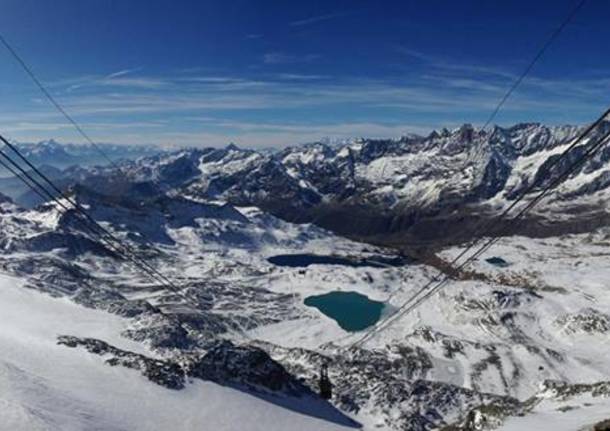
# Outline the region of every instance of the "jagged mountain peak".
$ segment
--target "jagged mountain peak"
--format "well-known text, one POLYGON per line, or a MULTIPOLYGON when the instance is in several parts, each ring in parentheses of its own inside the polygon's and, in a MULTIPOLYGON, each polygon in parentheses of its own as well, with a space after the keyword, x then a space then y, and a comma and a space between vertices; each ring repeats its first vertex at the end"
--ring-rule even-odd
POLYGON ((224 148, 228 151, 239 151, 241 150, 236 144, 231 142, 224 148))
MULTIPOLYGON (((423 215, 453 210, 468 204, 478 211, 489 205, 501 206, 508 204, 532 183, 544 184, 553 173, 549 172, 547 160, 552 160, 583 128, 574 126, 548 126, 537 123, 520 123, 512 126, 481 130, 470 124, 435 132, 425 137, 392 139, 358 139, 336 146, 318 142, 290 147, 271 153, 230 146, 223 148, 186 149, 142 158, 121 164, 120 175, 109 168, 71 170, 74 181, 108 194, 129 196, 144 200, 159 193, 171 192, 196 198, 212 199, 243 206, 259 206, 280 216, 298 220, 320 219, 319 212, 324 211, 323 226, 335 229, 349 228, 369 232, 403 229, 413 223, 413 214, 423 215), (340 223, 352 213, 354 207, 372 216, 362 215, 366 221, 340 223), (380 216, 404 220, 379 223, 374 220, 380 216)), ((552 199, 558 202, 575 196, 582 200, 604 191, 608 186, 605 160, 608 156, 602 155, 582 168, 552 199)))

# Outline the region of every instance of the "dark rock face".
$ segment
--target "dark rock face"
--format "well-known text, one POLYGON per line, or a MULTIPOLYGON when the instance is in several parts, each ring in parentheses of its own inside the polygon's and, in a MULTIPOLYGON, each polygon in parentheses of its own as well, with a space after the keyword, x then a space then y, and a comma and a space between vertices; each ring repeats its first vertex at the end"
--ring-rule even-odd
POLYGON ((166 316, 158 313, 144 317, 146 321, 154 320, 154 322, 143 326, 137 329, 130 329, 125 331, 123 335, 136 341, 147 342, 155 349, 174 349, 191 350, 196 342, 189 336, 188 332, 174 316, 166 316))
POLYGON ((107 364, 113 366, 118 365, 138 370, 152 382, 170 389, 181 389, 185 386, 187 377, 212 381, 224 385, 232 385, 244 387, 254 391, 263 391, 280 392, 296 396, 312 393, 305 387, 280 364, 272 359, 268 354, 259 348, 251 346, 237 346, 228 341, 215 342, 204 352, 182 353, 175 355, 173 359, 160 360, 117 348, 101 340, 62 335, 58 337, 57 343, 71 348, 82 347, 92 354, 103 356, 107 364))
MULTIPOLYGON (((472 409, 483 400, 510 407, 516 403, 512 398, 485 394, 443 383, 427 381, 417 378, 432 366, 424 351, 402 347, 395 351, 397 358, 391 361, 383 354, 361 351, 343 358, 336 356, 331 368, 336 404, 346 411, 356 412, 372 403, 382 409, 388 406, 403 406, 404 410, 398 417, 393 414, 385 418, 387 424, 402 429, 424 431, 447 423, 448 415, 451 411, 472 409)), ((139 371, 149 380, 168 389, 183 389, 189 377, 208 380, 221 384, 247 388, 247 390, 280 393, 293 396, 312 395, 317 383, 317 367, 329 359, 301 349, 281 349, 293 359, 287 361, 290 371, 273 359, 261 348, 254 346, 237 346, 227 341, 214 342, 208 350, 197 353, 179 353, 171 359, 160 360, 117 348, 97 339, 60 336, 57 343, 72 348, 82 347, 92 354, 103 356, 105 363, 111 366, 122 366, 139 371), (313 368, 293 368, 293 363, 308 364, 313 368)), ((267 345, 271 350, 280 348, 267 345)))
POLYGON ((304 387, 284 367, 274 360, 263 350, 255 347, 247 346, 236 346, 228 341, 220 341, 211 346, 204 355, 191 361, 188 367, 189 375, 205 380, 210 380, 222 384, 229 384, 244 385, 254 390, 263 388, 271 391, 288 393, 298 395, 304 393, 304 387))
POLYGON ((176 158, 172 163, 161 166, 158 172, 158 176, 164 180, 163 183, 168 186, 173 187, 189 180, 199 173, 197 166, 199 154, 196 150, 195 152, 182 154, 181 157, 176 158))
POLYGON ((555 323, 565 331, 569 333, 586 333, 590 334, 595 333, 604 334, 610 331, 610 316, 607 314, 593 308, 587 308, 576 313, 560 316, 555 323))
POLYGON ((550 156, 539 168, 534 178, 533 183, 534 187, 541 188, 549 185, 554 181, 555 181, 565 172, 567 172, 569 167, 580 159, 588 148, 582 145, 574 148, 568 153, 567 157, 562 159, 560 154, 550 156))
MULTIPOLYGON (((539 393, 522 402, 515 400, 509 403, 496 401, 490 402, 483 402, 468 412, 463 419, 443 427, 440 431, 476 431, 496 429, 510 416, 525 416, 532 412, 541 401, 546 400, 565 401, 581 395, 588 395, 594 397, 606 397, 610 395, 610 382, 601 382, 589 384, 573 384, 562 381, 547 380, 542 383, 539 393)), ((605 430, 609 423, 608 421, 602 421, 588 429, 598 430, 605 430)), ((559 411, 565 412, 570 406, 563 406, 559 411)))
POLYGON ((170 389, 180 389, 184 388, 186 379, 184 371, 178 364, 168 361, 149 358, 143 355, 119 349, 110 345, 103 341, 90 338, 81 338, 70 336, 59 336, 57 343, 72 348, 81 347, 85 348, 88 352, 105 357, 105 362, 109 365, 113 366, 120 365, 129 368, 138 370, 147 378, 153 382, 170 389))
POLYGON ((485 168, 483 176, 478 186, 473 189, 470 193, 470 198, 474 203, 482 199, 488 199, 494 196, 503 190, 510 175, 511 171, 511 167, 508 161, 497 153, 494 153, 485 168))
POLYGON ((97 241, 95 241, 84 235, 76 235, 66 232, 45 232, 41 234, 22 239, 20 243, 13 244, 14 247, 31 251, 45 252, 60 248, 64 249, 67 254, 71 256, 78 256, 88 252, 101 256, 113 256, 112 251, 101 244, 97 241))
POLYGON ((58 338, 58 344, 73 348, 82 347, 92 354, 103 356, 106 363, 111 366, 122 366, 140 371, 150 381, 173 390, 182 389, 190 377, 243 388, 250 391, 280 393, 292 396, 313 396, 317 387, 318 371, 321 364, 330 361, 330 376, 334 389, 334 403, 345 411, 356 413, 364 407, 379 409, 386 425, 398 429, 425 431, 456 421, 456 412, 477 408, 480 404, 494 405, 506 412, 513 412, 519 405, 518 401, 510 397, 482 393, 445 383, 428 381, 423 378, 432 365, 427 355, 422 349, 396 345, 391 355, 358 349, 342 355, 325 356, 302 349, 289 349, 259 342, 260 347, 256 345, 237 346, 229 341, 212 342, 207 349, 189 353, 176 352, 167 359, 156 359, 114 347, 101 340, 63 335, 58 338), (267 353, 262 347, 281 359, 285 367, 267 353), (387 410, 388 406, 399 406, 399 413, 387 410))
POLYGON ((606 381, 588 384, 574 384, 563 381, 553 380, 548 380, 542 383, 541 392, 549 392, 553 394, 553 396, 559 399, 566 399, 573 396, 582 394, 589 393, 593 396, 610 396, 610 382, 606 381))
POLYGON ((324 363, 329 363, 329 376, 333 386, 333 403, 345 411, 355 413, 365 408, 377 411, 385 426, 395 429, 401 429, 413 431, 425 431, 441 427, 457 420, 456 412, 466 412, 483 403, 496 403, 510 408, 519 402, 514 398, 478 392, 446 383, 430 381, 425 379, 426 374, 432 367, 431 359, 423 349, 409 347, 405 345, 395 345, 390 353, 357 349, 335 355, 330 347, 328 356, 303 349, 294 348, 290 349, 259 342, 257 344, 269 351, 273 357, 284 364, 292 374, 300 376, 309 387, 316 388, 319 368, 324 363))

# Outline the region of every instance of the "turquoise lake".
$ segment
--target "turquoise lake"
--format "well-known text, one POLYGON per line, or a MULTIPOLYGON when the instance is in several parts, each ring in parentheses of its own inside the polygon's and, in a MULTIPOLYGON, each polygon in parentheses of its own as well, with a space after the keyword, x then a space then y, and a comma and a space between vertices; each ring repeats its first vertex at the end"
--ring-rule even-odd
POLYGON ((336 291, 325 294, 306 297, 304 303, 308 306, 315 307, 324 314, 333 319, 338 323, 340 327, 347 331, 353 332, 362 330, 376 323, 380 319, 385 303, 372 300, 366 296, 355 292, 346 292, 336 291))

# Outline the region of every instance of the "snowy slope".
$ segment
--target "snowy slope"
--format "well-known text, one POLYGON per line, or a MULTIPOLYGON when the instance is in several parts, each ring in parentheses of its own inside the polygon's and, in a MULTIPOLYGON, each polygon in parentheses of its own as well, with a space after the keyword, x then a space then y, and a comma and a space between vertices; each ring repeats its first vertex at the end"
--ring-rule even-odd
MULTIPOLYGON (((145 345, 149 352, 142 352, 148 358, 158 356, 178 366, 187 365, 195 379, 182 391, 191 392, 201 378, 229 385, 245 385, 248 392, 294 409, 314 404, 315 408, 305 407, 305 415, 324 413, 326 422, 347 424, 349 415, 367 427, 391 430, 403 428, 406 424, 427 421, 420 413, 434 407, 439 413, 434 422, 454 420, 481 400, 504 399, 502 395, 484 394, 447 383, 430 380, 420 381, 426 396, 416 395, 413 378, 426 378, 429 360, 426 353, 402 348, 395 353, 358 351, 355 358, 319 348, 322 341, 340 343, 349 335, 332 320, 302 302, 308 294, 336 290, 359 291, 382 301, 411 267, 357 267, 338 265, 312 265, 304 272, 299 268, 277 267, 266 260, 272 255, 310 252, 339 255, 356 259, 381 259, 389 251, 344 239, 311 225, 295 225, 282 221, 255 208, 239 208, 242 219, 229 210, 212 210, 207 203, 202 214, 195 203, 185 207, 180 199, 149 202, 145 219, 139 206, 121 207, 115 199, 108 203, 100 196, 90 195, 83 202, 108 228, 138 247, 141 240, 137 227, 148 233, 153 225, 161 232, 151 238, 170 238, 156 244, 160 254, 145 251, 153 265, 184 288, 178 296, 151 282, 125 263, 118 262, 98 247, 86 246, 87 236, 69 216, 59 216, 52 205, 24 211, 6 204, 6 212, 0 215, 3 224, 0 266, 6 271, 24 278, 27 286, 95 308, 125 316, 122 334, 145 345), (322 403, 311 394, 316 391, 319 367, 322 360, 333 360, 332 377, 338 386, 333 403, 322 403), (295 392, 300 396, 296 402, 277 402, 292 396, 301 379, 305 387, 295 392), (415 365, 413 372, 404 376, 398 369, 415 365), (450 403, 438 404, 437 397, 452 399, 450 403), (161 209, 169 210, 169 214, 154 216, 161 209), (180 217, 172 217, 171 210, 178 210, 180 217)), ((117 361, 123 354, 141 373, 130 371, 135 379, 151 379, 165 392, 163 375, 143 373, 134 354, 116 351, 139 352, 115 337, 95 332, 65 331, 81 338, 83 347, 89 339, 110 343, 115 353, 99 352, 106 361, 117 361)), ((95 350, 84 351, 78 344, 61 346, 89 367, 109 367, 96 361, 95 350)))
POLYGON ((521 431, 525 430, 554 431, 578 431, 593 430, 596 424, 610 419, 610 400, 606 397, 594 397, 589 394, 572 398, 566 400, 546 400, 536 406, 532 412, 524 416, 509 418, 497 431, 521 431))
POLYGON ((121 347, 152 354, 140 344, 123 338, 120 334, 127 326, 126 319, 78 306, 64 299, 55 299, 23 287, 22 280, 4 275, 0 275, 0 422, 0 429, 8 431, 69 430, 134 430, 203 429, 226 430, 244 429, 251 430, 336 430, 352 428, 338 415, 334 416, 314 401, 279 398, 266 400, 244 392, 208 382, 195 381, 183 391, 170 391, 142 378, 136 371, 105 365, 101 359, 79 350, 68 349, 55 343, 59 334, 71 334, 102 339, 121 347), (292 410, 291 406, 302 408, 304 413, 292 410), (326 420, 315 418, 315 414, 322 415, 326 420))

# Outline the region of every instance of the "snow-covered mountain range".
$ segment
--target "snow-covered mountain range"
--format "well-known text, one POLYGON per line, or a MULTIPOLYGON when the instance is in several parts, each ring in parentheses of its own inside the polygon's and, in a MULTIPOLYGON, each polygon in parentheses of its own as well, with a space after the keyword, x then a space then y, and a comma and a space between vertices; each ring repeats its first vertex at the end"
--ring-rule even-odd
MULTIPOLYGON (((133 159, 147 155, 152 155, 162 151, 158 148, 153 146, 141 145, 136 146, 132 145, 120 145, 104 143, 95 144, 98 148, 90 144, 71 144, 61 143, 53 139, 49 139, 33 143, 27 142, 12 142, 30 161, 36 165, 45 165, 57 168, 66 168, 73 165, 89 166, 98 164, 103 165, 108 164, 110 160, 114 161, 124 159, 133 159), (104 155, 99 152, 100 148, 104 155)), ((8 176, 7 172, 0 170, 0 177, 8 176)))
POLYGON ((303 303, 306 298, 331 292, 356 292, 383 303, 386 316, 433 278, 449 270, 446 264, 463 249, 464 229, 497 214, 530 184, 545 185, 556 173, 547 167, 583 129, 526 124, 484 132, 468 126, 423 137, 411 136, 397 140, 357 140, 331 145, 316 143, 270 153, 236 148, 185 150, 120 162, 120 172, 111 167, 74 167, 57 173, 57 179, 83 208, 181 288, 179 292, 168 290, 117 258, 82 226, 74 212, 62 213, 56 204, 20 205, 5 197, 0 202, 0 305, 0 338, 6 347, 0 354, 1 420, 17 429, 193 429, 216 423, 217 429, 378 429, 383 430, 534 429, 542 416, 557 429, 573 430, 610 419, 609 300, 605 290, 610 232, 606 206, 610 150, 605 150, 568 179, 519 230, 509 235, 426 303, 362 345, 351 346, 362 333, 348 331, 329 316, 303 303), (333 398, 327 403, 316 396, 319 367, 326 361, 334 388, 333 398), (219 408, 192 407, 216 396, 235 414, 231 418, 219 408), (273 256, 317 256, 313 261, 282 266, 273 256), (397 254, 425 247, 413 260, 397 254), (133 396, 152 397, 149 403, 134 404, 133 396), (104 393, 79 388, 100 384, 104 393), (243 425, 248 408, 255 419, 243 425))
MULTIPOLYGON (((98 165, 102 166, 121 161, 161 153, 161 149, 151 146, 138 146, 103 144, 89 145, 65 144, 52 139, 35 143, 11 142, 33 165, 40 168, 46 176, 62 184, 62 179, 65 175, 61 171, 71 168, 80 169, 98 165)), ((28 187, 15 177, 4 167, 0 165, 0 193, 5 194, 25 206, 32 206, 40 202, 37 196, 32 196, 28 187)), ((7 147, 2 145, 2 150, 15 158, 15 154, 7 147)))
MULTIPOLYGON (((470 239, 473 224, 500 212, 528 187, 538 188, 547 184, 571 162, 582 154, 586 139, 574 148, 562 165, 551 169, 552 164, 584 129, 576 126, 546 126, 538 124, 519 124, 508 128, 496 127, 485 132, 466 125, 451 131, 445 129, 425 137, 412 135, 396 140, 355 139, 339 144, 315 143, 293 147, 272 153, 241 149, 233 145, 219 149, 210 148, 185 150, 145 157, 121 163, 121 172, 132 181, 152 184, 164 191, 171 190, 198 199, 219 200, 242 206, 253 205, 288 221, 311 222, 343 235, 391 244, 402 243, 430 245, 441 240, 456 243, 470 239)), ((567 232, 587 231, 608 221, 603 202, 610 184, 609 149, 605 149, 585 164, 548 199, 543 211, 535 211, 516 233, 551 235, 567 232)), ((73 168, 62 173, 61 180, 66 186, 75 182, 105 183, 109 194, 115 189, 122 175, 110 184, 107 179, 112 174, 108 168, 89 169, 73 168)), ((610 123, 602 123, 591 136, 596 137, 608 131, 610 123)), ((18 203, 31 204, 31 195, 15 197, 18 203)))

